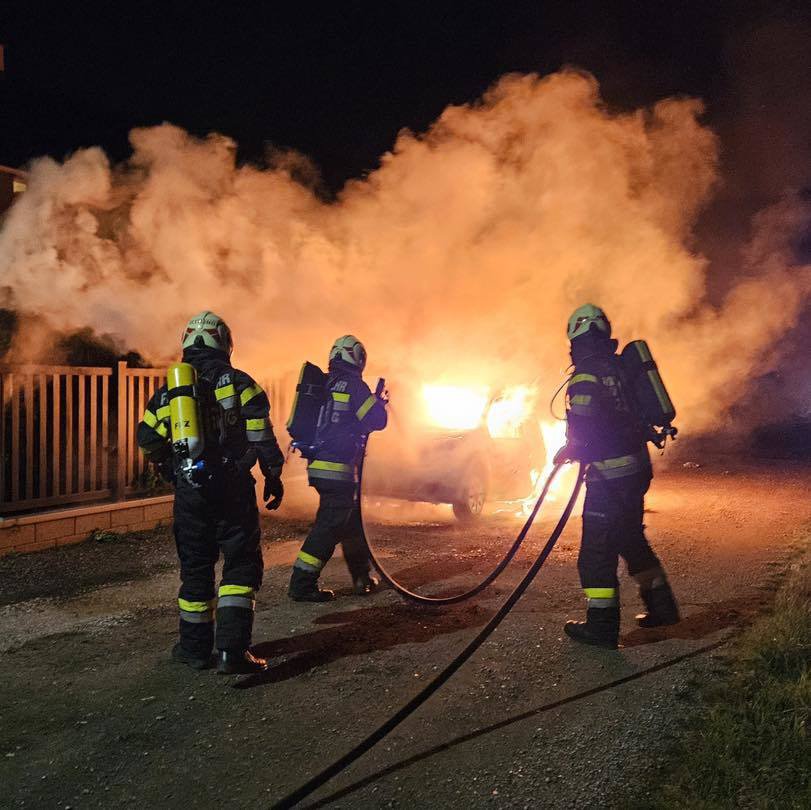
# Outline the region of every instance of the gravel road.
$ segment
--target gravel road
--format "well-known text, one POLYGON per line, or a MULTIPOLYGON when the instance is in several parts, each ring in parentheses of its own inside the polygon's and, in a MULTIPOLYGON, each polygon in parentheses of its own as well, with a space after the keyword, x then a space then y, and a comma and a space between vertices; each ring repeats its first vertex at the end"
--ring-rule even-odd
MULTIPOLYGON (((167 658, 177 629, 174 603, 177 581, 173 544, 168 530, 0 560, 0 779, 3 807, 63 808, 267 806, 347 750, 409 698, 485 623, 532 562, 562 505, 562 493, 538 524, 512 568, 482 598, 452 608, 427 609, 405 603, 388 589, 365 599, 349 595, 349 580, 339 558, 328 566, 324 579, 340 596, 327 606, 294 604, 285 597, 287 573, 308 525, 294 503, 262 523, 267 576, 258 603, 254 641, 273 664, 264 676, 239 680, 180 668, 167 658)), ((562 635, 562 623, 584 611, 575 568, 580 520, 573 520, 536 582, 495 634, 445 687, 374 750, 310 799, 310 806, 328 801, 331 807, 529 808, 626 807, 644 795, 670 741, 695 708, 695 685, 719 674, 721 648, 615 686, 610 684, 722 639, 766 605, 790 555, 804 539, 811 519, 811 469, 787 462, 744 466, 727 461, 658 474, 648 500, 648 534, 667 567, 685 619, 667 632, 634 630, 633 615, 641 607, 631 582, 623 578, 623 647, 615 653, 576 646, 562 635), (589 697, 572 700, 579 692, 600 688, 589 697)), ((446 508, 407 508, 384 504, 375 513, 369 533, 387 564, 407 585, 435 594, 469 586, 491 569, 521 526, 513 505, 501 507, 471 530, 455 524, 446 508)))

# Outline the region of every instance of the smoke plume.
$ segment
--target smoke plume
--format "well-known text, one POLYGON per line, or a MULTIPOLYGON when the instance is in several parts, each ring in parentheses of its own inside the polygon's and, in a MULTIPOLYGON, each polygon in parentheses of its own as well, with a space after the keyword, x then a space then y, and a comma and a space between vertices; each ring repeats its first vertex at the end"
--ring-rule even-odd
POLYGON ((707 303, 708 263, 695 249, 692 229, 719 182, 717 137, 702 122, 700 101, 668 98, 649 109, 621 113, 606 109, 592 76, 568 69, 550 76, 510 75, 501 79, 475 104, 448 107, 426 134, 402 133, 373 174, 347 184, 335 202, 325 202, 301 179, 313 175, 306 159, 278 153, 270 169, 236 165, 234 142, 217 134, 200 140, 169 124, 131 132, 132 156, 126 165, 112 166, 100 148, 83 149, 61 163, 45 158, 32 164, 29 188, 10 213, 0 236, 0 280, 8 305, 63 329, 87 327, 113 334, 155 360, 176 356, 180 331, 189 316, 208 307, 226 318, 236 337, 235 363, 262 379, 295 369, 305 359, 323 363, 333 338, 350 331, 367 343, 371 373, 382 372, 397 386, 407 380, 502 385, 536 381, 551 394, 568 362, 565 323, 572 308, 589 300, 606 308, 619 340, 648 339, 679 409, 681 426, 697 430, 711 427, 747 390, 747 381, 776 362, 775 342, 793 326, 809 292, 809 267, 793 267, 789 247, 800 212, 790 199, 760 216, 738 275, 720 305, 707 303))

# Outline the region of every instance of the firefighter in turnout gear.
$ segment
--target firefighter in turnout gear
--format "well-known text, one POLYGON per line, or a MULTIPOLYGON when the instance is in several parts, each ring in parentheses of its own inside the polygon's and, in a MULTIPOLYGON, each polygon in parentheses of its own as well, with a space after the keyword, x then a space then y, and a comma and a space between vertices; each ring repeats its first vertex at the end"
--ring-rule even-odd
POLYGON ((190 320, 182 336, 183 365, 170 367, 168 382, 151 397, 137 432, 138 443, 148 459, 170 474, 175 483, 174 532, 180 564, 179 621, 180 640, 171 653, 174 659, 198 670, 209 666, 215 641, 218 652, 218 672, 225 674, 256 672, 266 668, 266 662, 250 653, 255 594, 262 582, 263 565, 254 479, 250 472, 257 460, 265 479, 264 497, 270 510, 279 507, 283 494, 281 472, 284 460, 269 420, 269 403, 266 393, 246 373, 231 366, 232 337, 227 324, 212 312, 203 312, 190 320), (204 447, 200 456, 179 466, 178 449, 188 441, 177 441, 176 427, 195 433, 199 413, 200 435, 192 437, 196 446, 204 447), (224 561, 219 589, 215 592, 215 565, 221 552, 224 561), (177 388, 173 378, 186 374, 177 388), (190 409, 178 418, 179 407, 190 409))
POLYGON ((604 311, 588 303, 577 309, 570 318, 567 329, 574 369, 567 388, 567 445, 557 454, 556 461, 577 460, 588 464, 578 571, 588 601, 586 622, 566 622, 565 632, 576 641, 613 649, 619 644, 620 604, 617 572, 618 558, 623 557, 630 574, 637 582, 647 613, 636 617, 640 627, 653 627, 676 623, 679 619, 678 609, 661 563, 649 545, 643 526, 644 496, 653 477, 647 443, 650 435, 624 384, 620 357, 616 354, 617 342, 611 339, 611 327, 604 311))
POLYGON ((340 541, 356 595, 369 594, 378 583, 370 574, 370 565, 363 538, 358 502, 357 470, 365 438, 370 432, 385 429, 387 422, 386 401, 374 395, 361 377, 367 360, 364 345, 351 334, 337 339, 330 352, 324 404, 316 431, 315 452, 308 465, 308 479, 319 495, 320 501, 314 524, 296 559, 290 579, 289 596, 296 601, 324 602, 333 598, 333 592, 319 587, 318 581, 322 569, 333 555, 336 546, 340 541))

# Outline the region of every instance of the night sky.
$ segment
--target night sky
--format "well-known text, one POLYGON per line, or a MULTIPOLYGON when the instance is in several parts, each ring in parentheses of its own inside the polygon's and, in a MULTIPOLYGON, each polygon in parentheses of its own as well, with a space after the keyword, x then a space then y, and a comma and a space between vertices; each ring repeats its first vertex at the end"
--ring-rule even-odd
MULTIPOLYGON (((511 71, 549 73, 569 63, 592 71, 600 81, 606 102, 621 109, 647 104, 667 95, 698 95, 708 103, 707 119, 729 142, 724 158, 731 164, 748 161, 749 143, 739 157, 741 118, 771 107, 781 122, 774 147, 784 153, 809 135, 808 95, 800 92, 811 85, 811 4, 796 2, 578 2, 574 0, 551 3, 423 3, 343 2, 318 4, 166 2, 60 4, 22 3, 3 21, 0 38, 5 44, 6 71, 0 83, 4 125, 0 129, 0 163, 18 166, 43 153, 60 158, 79 147, 100 144, 117 160, 127 156, 129 128, 169 121, 200 135, 217 130, 237 140, 240 159, 261 163, 268 144, 295 148, 310 156, 322 170, 326 190, 336 191, 346 179, 372 169, 403 126, 422 131, 449 104, 475 100, 499 75, 511 71), (798 110, 799 120, 785 123, 786 110, 798 110), (807 73, 787 83, 786 76, 807 73)), ((778 176, 745 183, 748 195, 770 195, 796 167, 775 166, 778 176)))
MULTIPOLYGON (((59 159, 80 147, 100 144, 117 162, 129 156, 128 130, 169 121, 201 136, 217 130, 238 142, 238 159, 262 165, 270 148, 293 148, 313 159, 321 174, 320 191, 326 198, 338 192, 345 181, 374 169, 402 127, 423 132, 448 104, 474 101, 501 75, 511 71, 548 73, 572 64, 596 75, 606 104, 617 109, 637 108, 668 96, 693 95, 706 101, 705 119, 721 137, 722 184, 696 227, 697 247, 711 260, 710 296, 721 296, 739 266, 740 247, 748 241, 753 216, 791 190, 811 190, 811 3, 780 0, 644 0, 633 2, 555 2, 419 3, 346 2, 330 3, 158 2, 83 4, 18 3, 0 27, 0 39, 5 45, 5 73, 0 75, 0 163, 17 167, 44 153, 59 159)), ((798 248, 805 260, 811 252, 811 235, 798 248)))

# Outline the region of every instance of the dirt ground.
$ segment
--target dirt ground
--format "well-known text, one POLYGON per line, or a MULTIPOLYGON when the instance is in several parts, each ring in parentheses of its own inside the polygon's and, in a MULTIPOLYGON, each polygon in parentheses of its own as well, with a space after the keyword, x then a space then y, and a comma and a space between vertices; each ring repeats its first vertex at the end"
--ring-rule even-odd
MULTIPOLYGON (((459 651, 490 616, 529 566, 563 505, 560 497, 544 514, 512 568, 483 596, 453 608, 427 609, 405 603, 389 589, 365 599, 349 595, 349 579, 339 558, 330 563, 323 579, 340 594, 330 605, 300 605, 285 598, 289 568, 309 523, 290 511, 263 520, 266 579, 257 604, 255 645, 273 664, 262 677, 234 679, 175 666, 167 656, 176 635, 176 562, 168 530, 0 560, 0 806, 9 808, 218 807, 268 806, 346 751, 393 712, 459 651)), ((764 606, 790 555, 805 540, 811 520, 811 468, 784 462, 745 467, 717 462, 658 474, 648 500, 648 534, 670 573, 685 619, 667 632, 634 630, 633 617, 640 605, 632 583, 623 578, 623 647, 614 653, 574 645, 562 634, 562 622, 584 610, 575 568, 580 520, 573 520, 536 582, 491 639, 443 689, 375 749, 308 800, 304 806, 365 807, 519 808, 626 807, 645 796, 665 749, 695 706, 695 684, 719 673, 719 649, 615 686, 609 684, 723 638, 764 606), (571 697, 605 685, 584 699, 571 697)), ((491 569, 521 526, 513 507, 503 507, 472 529, 458 527, 444 508, 409 509, 385 504, 370 525, 370 537, 393 572, 408 585, 435 594, 469 586, 491 569)))

